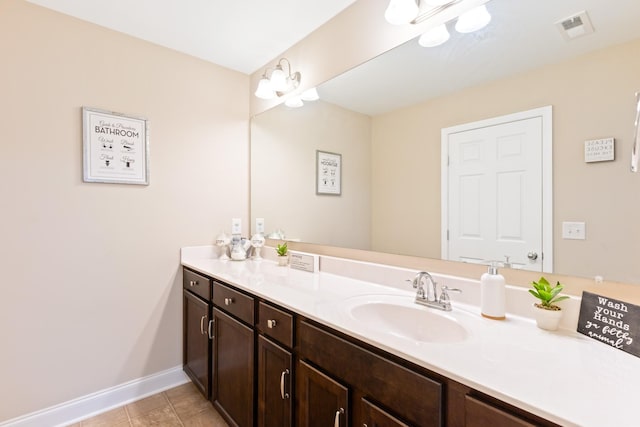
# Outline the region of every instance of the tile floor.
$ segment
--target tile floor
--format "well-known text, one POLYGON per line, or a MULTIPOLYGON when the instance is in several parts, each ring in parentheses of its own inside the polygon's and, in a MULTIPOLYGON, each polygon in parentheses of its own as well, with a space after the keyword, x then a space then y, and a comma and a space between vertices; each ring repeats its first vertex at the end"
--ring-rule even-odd
POLYGON ((112 410, 71 425, 68 427, 131 427, 148 426, 177 427, 229 427, 213 407, 199 392, 191 382, 112 410))

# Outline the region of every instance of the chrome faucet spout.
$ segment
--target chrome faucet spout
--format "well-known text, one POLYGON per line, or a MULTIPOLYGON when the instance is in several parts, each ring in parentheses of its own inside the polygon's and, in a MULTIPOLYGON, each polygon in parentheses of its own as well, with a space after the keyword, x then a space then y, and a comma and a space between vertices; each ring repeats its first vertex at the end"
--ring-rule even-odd
POLYGON ((419 271, 412 281, 413 287, 417 290, 415 300, 416 303, 430 307, 446 311, 450 311, 452 310, 449 296, 447 291, 462 292, 458 289, 452 289, 445 286, 442 289, 441 295, 438 297, 437 287, 437 283, 429 273, 424 271, 419 271), (425 292, 424 283, 425 278, 427 280, 426 284, 427 288, 425 292))

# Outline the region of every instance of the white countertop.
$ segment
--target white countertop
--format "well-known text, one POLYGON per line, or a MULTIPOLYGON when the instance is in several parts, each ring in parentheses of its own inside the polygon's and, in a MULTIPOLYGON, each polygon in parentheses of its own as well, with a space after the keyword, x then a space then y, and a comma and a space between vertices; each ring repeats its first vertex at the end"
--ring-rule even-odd
POLYGON ((452 295, 453 311, 442 315, 453 317, 470 334, 464 341, 445 343, 427 343, 396 336, 370 325, 355 321, 347 313, 349 302, 359 297, 378 295, 393 295, 411 302, 416 294, 412 291, 368 282, 326 272, 310 273, 279 266, 273 261, 220 261, 211 258, 206 250, 187 250, 182 250, 182 265, 223 281, 342 332, 473 388, 563 426, 631 427, 640 425, 637 400, 640 395, 640 359, 634 356, 590 339, 572 330, 546 331, 537 328, 533 320, 509 313, 505 322, 481 318, 477 306, 461 303, 452 295))

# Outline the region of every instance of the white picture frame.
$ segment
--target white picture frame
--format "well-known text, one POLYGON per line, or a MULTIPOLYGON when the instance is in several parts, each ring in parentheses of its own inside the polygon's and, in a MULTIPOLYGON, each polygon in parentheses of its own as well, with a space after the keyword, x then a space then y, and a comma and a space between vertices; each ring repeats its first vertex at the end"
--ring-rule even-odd
POLYGON ((316 194, 321 195, 332 195, 341 196, 341 171, 342 167, 341 154, 334 153, 316 150, 316 194))
POLYGON ((149 185, 149 154, 148 123, 147 119, 84 106, 82 109, 83 121, 83 182, 149 185))

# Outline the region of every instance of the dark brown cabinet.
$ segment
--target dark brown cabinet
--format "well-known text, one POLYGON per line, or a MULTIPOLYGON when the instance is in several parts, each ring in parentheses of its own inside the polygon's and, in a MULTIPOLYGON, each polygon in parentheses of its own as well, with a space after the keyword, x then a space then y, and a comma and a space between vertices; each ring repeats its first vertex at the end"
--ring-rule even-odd
POLYGON ((210 398, 210 354, 211 350, 209 336, 209 326, 211 307, 209 302, 210 288, 210 279, 185 269, 183 279, 183 369, 198 389, 202 392, 205 397, 210 398))
POLYGON ((224 283, 185 268, 183 281, 184 331, 183 355, 185 371, 232 427, 351 427, 524 427, 557 425, 366 343, 224 283))
POLYGON ((349 391, 348 387, 327 375, 303 361, 299 361, 297 368, 297 397, 296 402, 298 414, 298 427, 324 427, 328 426, 345 427, 349 425, 350 408, 349 403, 349 391))
POLYGON ((362 399, 363 417, 363 421, 362 425, 368 427, 410 427, 409 425, 403 422, 376 405, 370 402, 366 399, 362 399))
MULTIPOLYGON (((213 374, 211 401, 225 419, 229 425, 241 427, 254 427, 254 404, 255 400, 254 385, 254 356, 255 352, 254 339, 254 329, 216 306, 213 307, 213 336, 211 366, 213 374)), ((247 308, 246 304, 253 308, 253 299, 246 300, 244 294, 232 294, 226 291, 235 291, 214 281, 214 303, 216 294, 222 294, 227 296, 219 300, 227 308, 231 307, 231 313, 246 315, 253 319, 252 309, 247 308)))
POLYGON ((292 386, 291 381, 293 369, 291 352, 274 343, 260 334, 258 338, 258 368, 257 373, 258 395, 258 411, 257 415, 258 427, 292 427, 293 410, 292 401, 292 386))
POLYGON ((483 427, 487 426, 498 427, 534 427, 541 424, 534 424, 506 411, 482 401, 472 396, 465 396, 465 427, 483 427))

